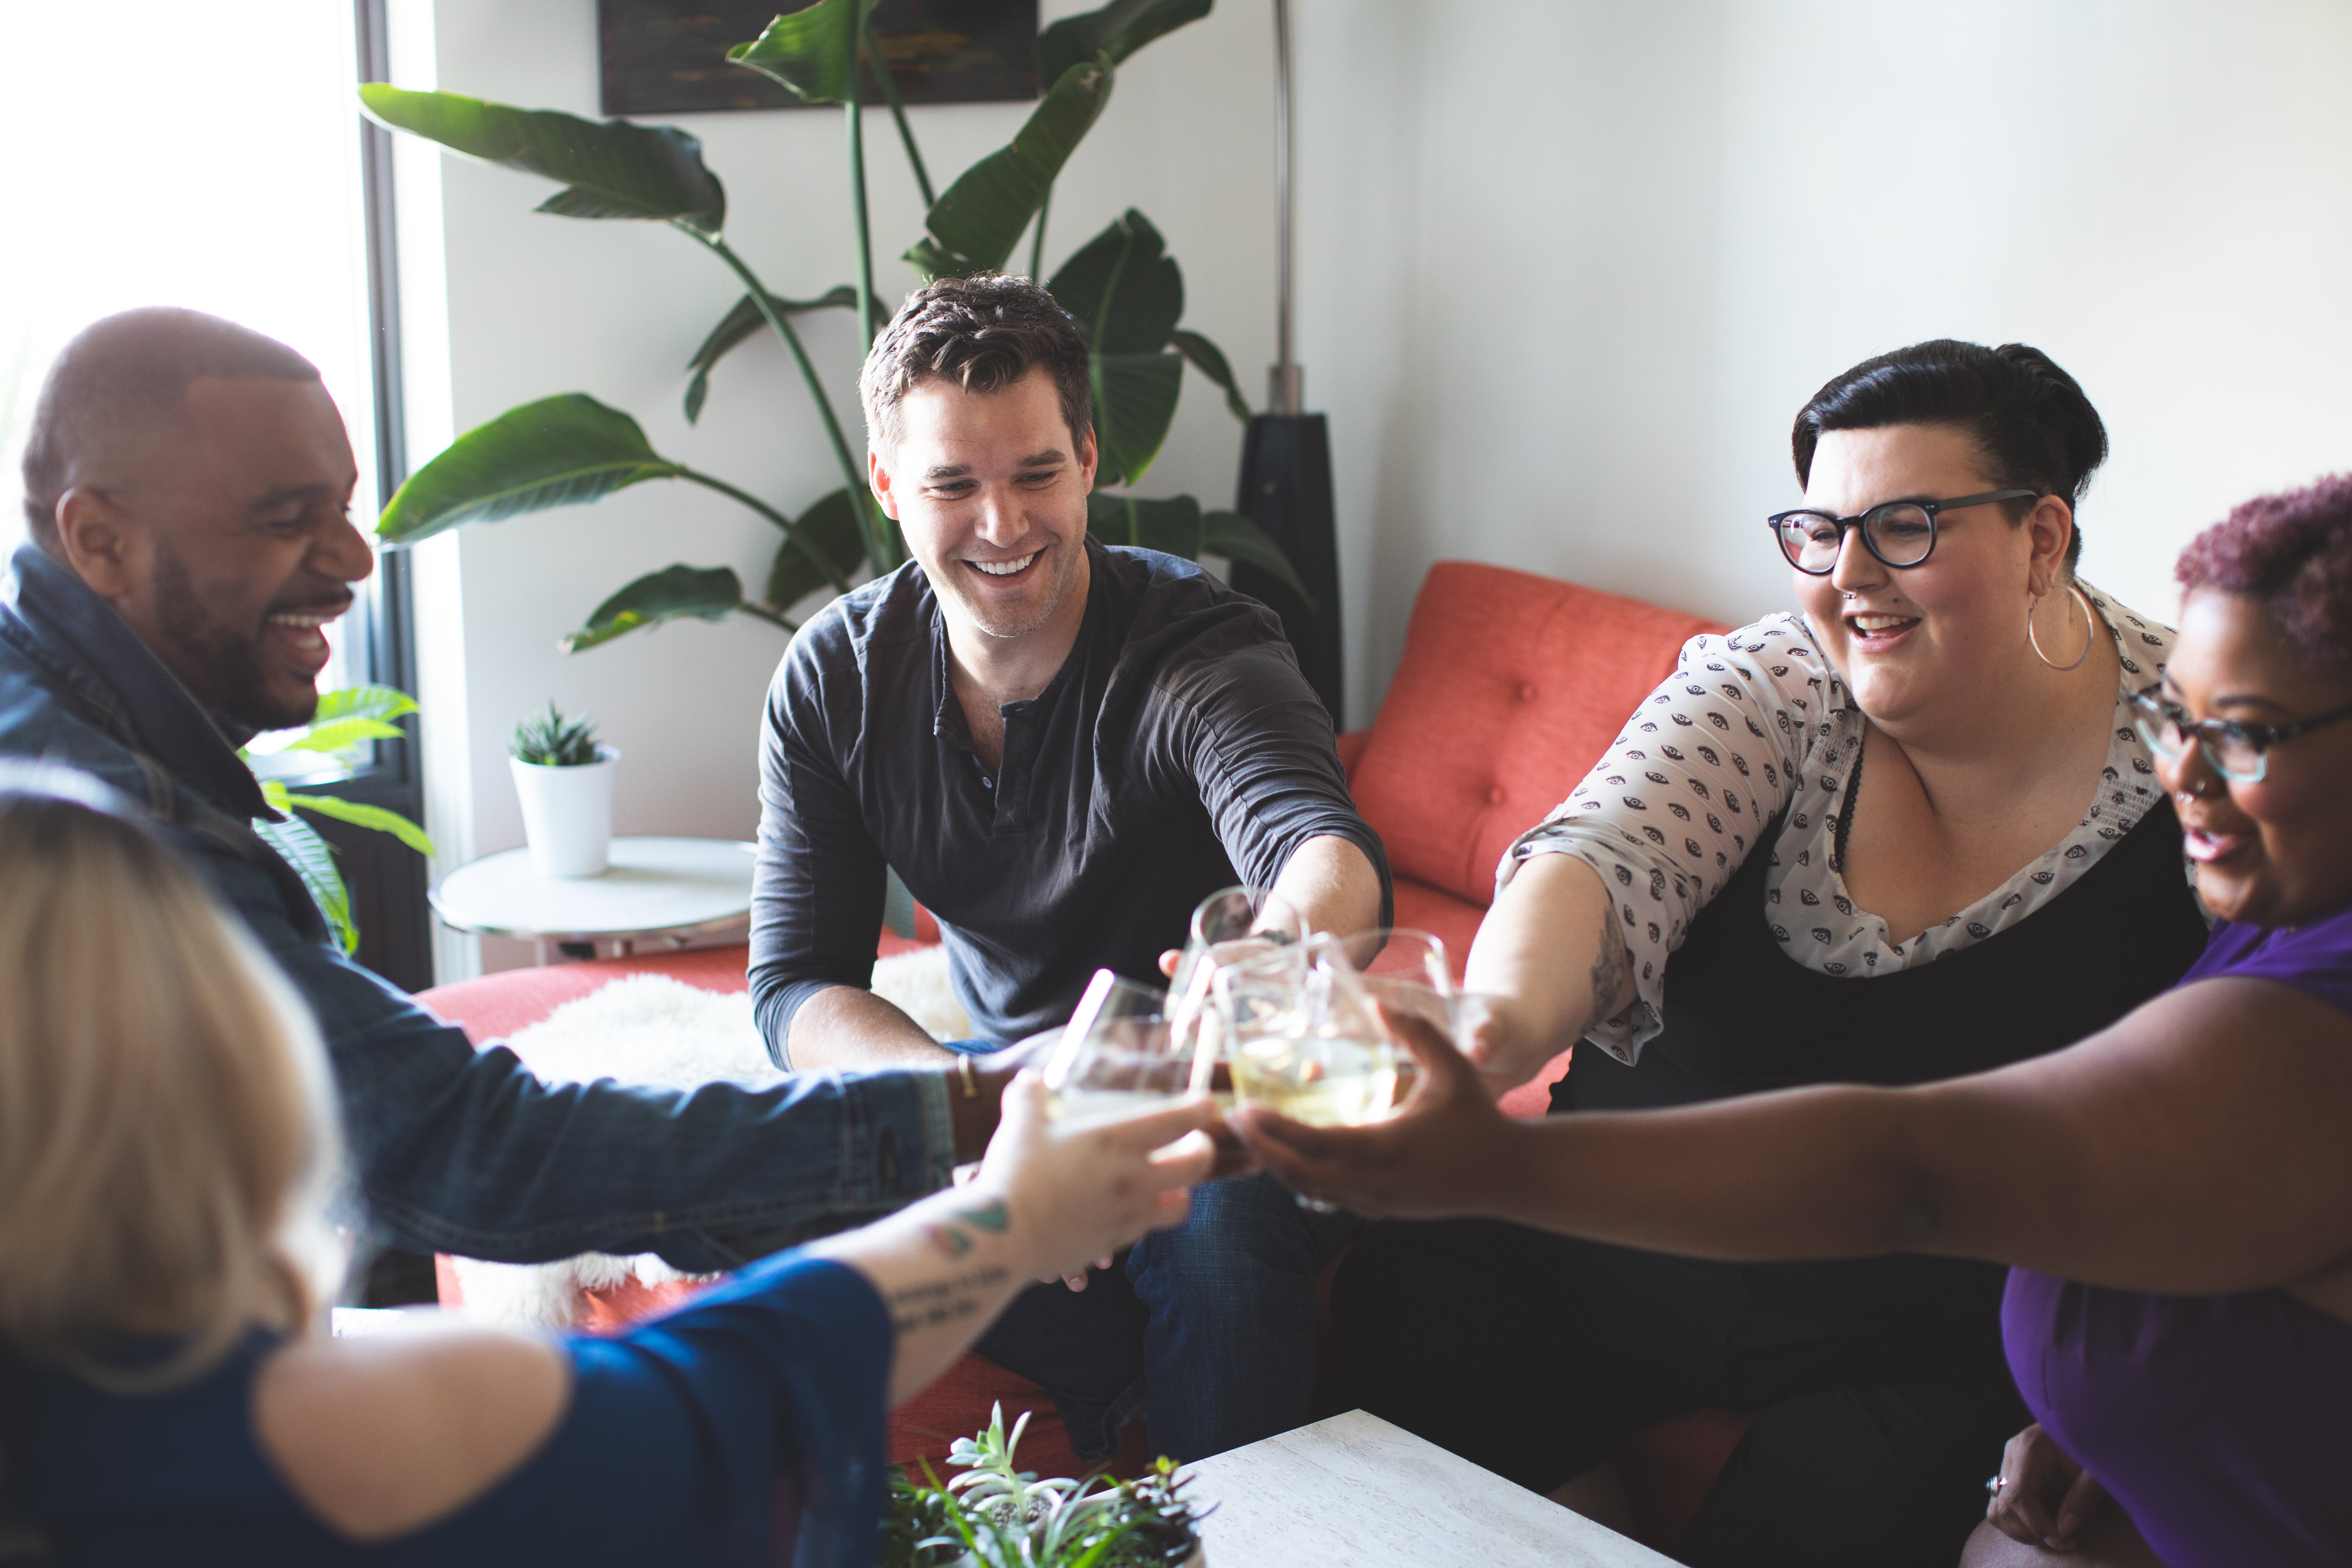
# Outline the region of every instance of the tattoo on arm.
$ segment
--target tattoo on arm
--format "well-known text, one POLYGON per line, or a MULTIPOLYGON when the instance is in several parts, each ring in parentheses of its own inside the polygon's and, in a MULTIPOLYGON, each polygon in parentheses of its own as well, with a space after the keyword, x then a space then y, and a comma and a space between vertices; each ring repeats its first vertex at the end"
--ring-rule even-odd
POLYGON ((974 1244, 973 1239, 962 1226, 1000 1236, 1009 1232, 1010 1215, 1008 1206, 1001 1200, 977 1207, 953 1211, 950 1221, 929 1223, 925 1227, 925 1234, 933 1246, 948 1258, 960 1258, 971 1251, 974 1244))
POLYGON ((1590 1014, 1576 1034, 1580 1040, 1587 1032, 1603 1023, 1614 1013, 1616 998, 1625 981, 1631 963, 1626 943, 1617 926, 1618 916, 1613 902, 1604 905, 1599 930, 1599 951, 1590 973, 1592 996, 1590 1014))
POLYGON ((887 1302, 896 1331, 901 1335, 968 1319, 982 1311, 982 1296, 1003 1284, 1009 1275, 1003 1267, 990 1267, 953 1277, 908 1286, 892 1293, 887 1302))

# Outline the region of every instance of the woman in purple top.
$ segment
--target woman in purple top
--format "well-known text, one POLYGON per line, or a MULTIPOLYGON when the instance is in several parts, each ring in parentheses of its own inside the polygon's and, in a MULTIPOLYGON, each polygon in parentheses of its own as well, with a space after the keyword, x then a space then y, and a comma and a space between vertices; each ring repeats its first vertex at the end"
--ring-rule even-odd
POLYGON ((1397 1019, 1424 1064, 1425 1087, 1402 1117, 1375 1128, 1318 1131, 1250 1110, 1232 1120, 1269 1166, 1297 1188, 1373 1215, 1490 1215, 1628 1246, 1748 1262, 1917 1251, 2012 1264, 2002 1317, 2011 1368, 2037 1421, 2009 1444, 1967 1567, 2062 1563, 2188 1568, 2352 1564, 2352 475, 2242 506, 2183 554, 2180 633, 2161 682, 2137 699, 2138 720, 2181 820, 2200 895, 2220 920, 2208 952, 2178 986, 2074 1047, 1990 1073, 1904 1089, 1822 1086, 1670 1110, 1586 1113, 1521 1124, 1499 1116, 1468 1065, 1431 1030, 1397 1019))

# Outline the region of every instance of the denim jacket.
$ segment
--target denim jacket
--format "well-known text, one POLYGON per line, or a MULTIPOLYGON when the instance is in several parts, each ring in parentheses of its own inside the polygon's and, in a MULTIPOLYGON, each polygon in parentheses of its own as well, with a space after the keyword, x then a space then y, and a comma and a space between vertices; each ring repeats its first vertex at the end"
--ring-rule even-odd
POLYGON ((356 1194, 374 1238, 416 1250, 526 1263, 593 1252, 654 1252, 684 1270, 709 1271, 884 1214, 947 1184, 955 1157, 947 1089, 937 1074, 898 1072, 804 1076, 764 1091, 713 1085, 691 1092, 540 1082, 501 1045, 477 1052, 466 1036, 341 953, 302 882, 249 826, 272 813, 225 731, 103 599, 37 546, 19 547, 0 593, 0 754, 47 759, 88 771, 142 804, 270 954, 314 1012, 334 1065, 356 1194))

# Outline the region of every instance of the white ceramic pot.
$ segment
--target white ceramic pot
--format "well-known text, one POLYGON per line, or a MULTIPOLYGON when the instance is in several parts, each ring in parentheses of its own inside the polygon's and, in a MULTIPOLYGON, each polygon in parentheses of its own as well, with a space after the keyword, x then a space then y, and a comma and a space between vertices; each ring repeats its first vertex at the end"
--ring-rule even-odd
POLYGON ((530 763, 510 756, 509 760, 519 795, 533 868, 541 876, 564 879, 595 878, 607 870, 613 816, 614 781, 621 753, 610 745, 599 745, 597 763, 583 765, 556 766, 530 763))

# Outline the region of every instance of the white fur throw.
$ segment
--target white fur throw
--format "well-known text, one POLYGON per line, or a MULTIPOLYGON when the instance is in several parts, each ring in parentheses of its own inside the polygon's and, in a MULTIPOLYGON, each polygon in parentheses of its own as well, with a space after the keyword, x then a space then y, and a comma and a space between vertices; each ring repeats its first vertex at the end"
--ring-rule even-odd
MULTIPOLYGON (((719 1080, 759 1089, 785 1080, 770 1060, 754 1026, 749 994, 709 993, 657 973, 623 977, 554 1010, 546 1019, 516 1033, 506 1043, 538 1077, 550 1081, 590 1082, 603 1078, 656 1087, 690 1089, 719 1080)), ((593 1253, 542 1265, 508 1265, 459 1258, 454 1260, 469 1320, 512 1325, 567 1326, 581 1315, 581 1293, 635 1280, 652 1285, 687 1278, 652 1254, 628 1258, 593 1253)), ((970 1020, 950 988, 945 949, 935 947, 878 960, 873 976, 873 992, 900 1007, 937 1039, 969 1037, 970 1020)))

